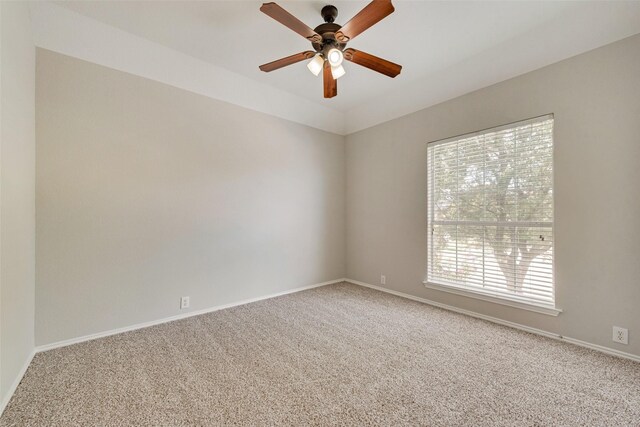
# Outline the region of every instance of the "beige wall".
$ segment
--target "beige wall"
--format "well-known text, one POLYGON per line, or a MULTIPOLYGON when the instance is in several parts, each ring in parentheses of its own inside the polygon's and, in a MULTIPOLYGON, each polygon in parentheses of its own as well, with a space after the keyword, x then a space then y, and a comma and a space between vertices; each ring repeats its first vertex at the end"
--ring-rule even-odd
POLYGON ((34 191, 35 169, 34 95, 35 81, 35 49, 32 39, 28 4, 15 2, 0 2, 1 32, 0 135, 0 329, 0 408, 3 408, 34 349, 34 280, 35 258, 35 200, 34 191))
POLYGON ((37 240, 36 343, 40 345, 180 314, 180 296, 190 297, 192 311, 344 277, 345 191, 344 138, 177 89, 163 84, 40 49, 37 53, 37 240))
POLYGON ((387 288, 627 352, 640 356, 640 189, 640 35, 624 40, 444 103, 348 136, 347 145, 347 277, 379 286, 380 274, 386 274, 387 288), (557 318, 423 288, 427 256, 426 223, 426 142, 536 116, 555 113, 555 232, 557 303, 564 311, 557 318), (629 345, 616 344, 611 341, 613 324, 629 328, 629 345))

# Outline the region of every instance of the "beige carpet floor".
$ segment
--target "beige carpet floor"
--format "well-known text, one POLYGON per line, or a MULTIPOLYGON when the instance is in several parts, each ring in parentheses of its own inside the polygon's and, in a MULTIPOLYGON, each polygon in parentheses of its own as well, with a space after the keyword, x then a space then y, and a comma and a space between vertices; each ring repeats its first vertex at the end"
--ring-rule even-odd
POLYGON ((544 426, 640 426, 640 364, 617 358, 349 284, 337 284, 37 354, 0 421, 0 426, 70 426, 305 425, 544 426))

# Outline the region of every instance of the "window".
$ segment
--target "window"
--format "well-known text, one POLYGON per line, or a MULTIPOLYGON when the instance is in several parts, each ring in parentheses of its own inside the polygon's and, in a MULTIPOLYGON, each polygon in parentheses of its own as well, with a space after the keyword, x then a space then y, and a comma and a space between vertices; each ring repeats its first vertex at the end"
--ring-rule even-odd
POLYGON ((477 297, 555 315, 560 311, 555 309, 553 261, 553 115, 548 115, 483 131, 434 142, 428 144, 428 268, 426 286, 477 297))

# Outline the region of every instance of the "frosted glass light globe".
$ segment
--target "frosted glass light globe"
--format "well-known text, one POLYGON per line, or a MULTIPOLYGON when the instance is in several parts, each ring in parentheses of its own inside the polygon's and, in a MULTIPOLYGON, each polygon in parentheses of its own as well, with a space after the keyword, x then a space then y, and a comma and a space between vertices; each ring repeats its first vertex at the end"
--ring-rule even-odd
POLYGON ((324 59, 321 54, 316 54, 312 60, 307 64, 307 68, 316 76, 318 76, 322 69, 324 65, 324 59))
POLYGON ((343 76, 346 72, 343 66, 341 65, 340 65, 336 67, 331 67, 331 71, 333 78, 337 80, 339 78, 343 76))
POLYGON ((327 56, 329 63, 332 67, 337 67, 341 65, 343 61, 343 54, 339 49, 333 48, 328 51, 327 56))

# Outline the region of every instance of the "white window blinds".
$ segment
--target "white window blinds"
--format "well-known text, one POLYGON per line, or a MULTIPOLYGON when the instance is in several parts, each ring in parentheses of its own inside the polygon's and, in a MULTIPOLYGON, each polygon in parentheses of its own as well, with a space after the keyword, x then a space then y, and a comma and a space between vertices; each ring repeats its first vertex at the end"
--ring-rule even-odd
POLYGON ((553 116, 550 115, 431 143, 428 146, 428 282, 452 287, 509 300, 546 307, 554 307, 553 240, 553 116))

